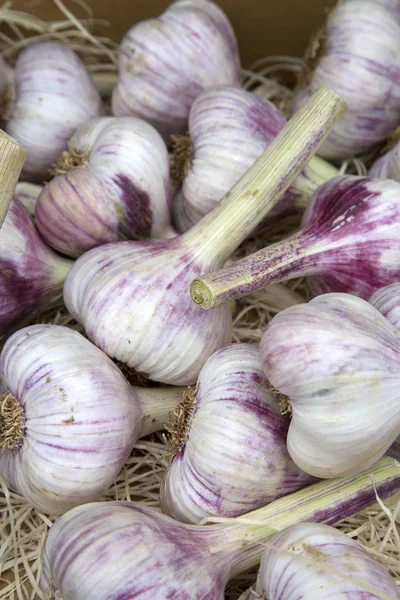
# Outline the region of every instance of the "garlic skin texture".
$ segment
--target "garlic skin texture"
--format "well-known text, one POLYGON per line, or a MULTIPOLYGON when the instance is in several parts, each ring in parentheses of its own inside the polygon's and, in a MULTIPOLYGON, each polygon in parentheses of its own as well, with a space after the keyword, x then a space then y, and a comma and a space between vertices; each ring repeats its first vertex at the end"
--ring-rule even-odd
POLYGON ((89 251, 77 260, 64 285, 64 301, 69 313, 84 326, 87 335, 95 344, 110 356, 145 374, 152 380, 175 385, 193 385, 205 361, 215 350, 228 344, 232 338, 232 318, 229 306, 225 305, 216 311, 206 312, 191 301, 189 290, 190 281, 210 263, 198 255, 197 242, 191 245, 184 236, 165 241, 119 242, 99 247, 89 251))
POLYGON ((400 433, 399 379, 400 375, 400 337, 395 327, 367 302, 354 296, 338 293, 317 296, 307 304, 291 307, 276 315, 268 325, 263 335, 260 347, 261 362, 267 378, 278 391, 288 397, 291 403, 292 417, 287 439, 287 445, 290 456, 301 469, 317 477, 326 478, 356 474, 370 467, 384 454, 400 433))
POLYGON ((337 529, 327 525, 312 523, 299 523, 280 532, 273 537, 264 550, 257 581, 256 594, 269 600, 298 600, 302 599, 325 600, 379 600, 383 598, 397 600, 399 596, 398 588, 389 573, 357 542, 337 529))
POLYGON ((15 189, 13 196, 15 198, 25 207, 32 218, 34 218, 35 214, 36 204, 38 198, 43 188, 43 187, 39 185, 26 182, 18 182, 15 189))
POLYGON ((207 516, 235 517, 265 505, 312 482, 313 478, 300 470, 293 462, 287 452, 286 441, 289 419, 280 415, 278 399, 269 391, 260 362, 259 349, 253 345, 239 343, 230 345, 216 352, 208 359, 200 373, 196 388, 196 396, 188 420, 185 440, 173 459, 163 479, 160 491, 160 501, 163 512, 180 521, 197 524, 207 516))
MULTIPOLYGON (((191 108, 189 118, 189 131, 191 146, 189 162, 190 167, 174 199, 173 207, 174 223, 179 232, 187 231, 215 206, 265 150, 286 124, 286 118, 272 103, 252 93, 238 87, 224 86, 205 91, 197 97, 191 108)), ((288 215, 301 215, 310 197, 317 187, 338 173, 337 169, 315 156, 259 227, 288 215)))
POLYGON ((120 47, 118 64, 119 76, 112 98, 112 113, 117 116, 136 116, 152 124, 169 145, 171 134, 186 134, 189 111, 194 100, 203 90, 220 85, 240 85, 240 66, 237 43, 231 26, 226 16, 220 8, 208 0, 186 0, 172 3, 158 18, 142 21, 130 29, 123 39, 120 47))
POLYGON ((80 334, 70 328, 53 325, 32 325, 16 332, 7 340, 0 357, 0 416, 0 451, 0 472, 9 486, 23 496, 34 506, 43 512, 58 515, 80 504, 97 500, 112 484, 139 437, 163 426, 159 423, 177 403, 181 390, 147 390, 130 386, 116 365, 101 351, 80 334), (10 428, 5 419, 5 406, 12 400, 22 409, 22 438, 16 439, 9 434, 11 441, 7 446, 7 432, 10 428))
POLYGON ((47 535, 41 557, 43 568, 40 586, 47 598, 53 598, 58 590, 64 600, 108 600, 112 598, 134 598, 138 600, 164 600, 168 598, 183 600, 223 600, 227 575, 221 571, 227 568, 227 558, 222 553, 212 554, 209 548, 210 543, 221 541, 218 529, 213 535, 209 527, 193 527, 175 521, 144 506, 127 502, 104 502, 84 505, 70 511, 57 520, 47 535))
POLYGON ((13 198, 3 224, 0 230, 0 334, 5 332, 48 304, 54 300, 61 299, 63 282, 73 262, 68 259, 59 256, 44 243, 37 231, 27 210, 17 199, 13 198))
POLYGON ((40 41, 26 47, 20 54, 17 61, 14 74, 16 100, 5 130, 20 143, 28 153, 21 175, 22 179, 40 184, 49 177, 49 171, 63 150, 67 149, 67 142, 79 124, 102 115, 103 111, 100 97, 90 75, 80 59, 68 46, 56 41, 40 41))
POLYGON ((366 152, 385 139, 396 127, 400 119, 400 26, 389 7, 370 0, 352 0, 339 4, 329 15, 326 27, 326 40, 321 59, 311 77, 311 83, 297 94, 294 105, 294 111, 314 91, 321 86, 325 86, 335 91, 346 101, 348 108, 344 116, 335 126, 319 149, 318 154, 326 159, 341 160, 366 152))
POLYGON ((400 283, 395 283, 380 289, 369 299, 369 303, 373 306, 395 327, 400 331, 400 283))
POLYGON ((396 181, 400 181, 400 141, 394 147, 379 158, 372 166, 369 170, 369 175, 372 177, 379 177, 385 179, 392 179, 396 181))
POLYGON ((118 240, 148 237, 173 237, 175 233, 170 225, 171 193, 168 151, 161 137, 152 126, 139 119, 129 118, 104 117, 86 122, 79 127, 69 141, 69 152, 63 153, 58 164, 61 172, 45 186, 38 200, 36 210, 36 223, 40 232, 49 245, 65 254, 75 257, 96 246, 118 240))

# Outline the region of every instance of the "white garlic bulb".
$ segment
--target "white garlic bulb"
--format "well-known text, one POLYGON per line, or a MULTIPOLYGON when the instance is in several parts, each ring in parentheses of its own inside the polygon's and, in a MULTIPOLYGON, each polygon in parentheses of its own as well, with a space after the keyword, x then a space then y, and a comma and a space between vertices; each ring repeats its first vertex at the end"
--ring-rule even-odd
POLYGON ((336 529, 327 525, 314 523, 298 523, 276 534, 267 545, 264 551, 256 585, 256 597, 271 600, 350 600, 395 600, 399 598, 399 592, 394 580, 383 566, 374 559, 358 542, 336 529))
MULTIPOLYGON (((271 143, 286 124, 286 119, 276 106, 253 93, 234 86, 224 86, 205 91, 196 98, 190 110, 188 136, 175 137, 172 170, 177 185, 181 185, 176 194, 173 205, 174 223, 179 232, 186 232, 216 205, 271 143)), ((338 174, 338 170, 320 158, 314 156, 260 226, 263 227, 286 216, 302 215, 311 195, 322 183, 338 174)))
POLYGON ((400 21, 394 18, 393 3, 370 0, 352 0, 345 2, 340 2, 330 14, 326 26, 325 41, 320 59, 310 78, 310 84, 297 95, 294 105, 295 111, 308 95, 321 86, 326 86, 335 91, 346 101, 348 107, 345 114, 322 144, 318 154, 327 159, 345 159, 369 150, 382 141, 395 129, 400 119, 400 21))
POLYGON ((280 414, 278 401, 268 387, 260 362, 258 347, 241 343, 230 345, 216 352, 209 358, 200 372, 195 391, 187 393, 175 413, 170 425, 171 431, 170 439, 175 455, 164 477, 160 491, 160 499, 163 512, 183 522, 198 523, 207 516, 235 517, 265 505, 312 482, 313 478, 301 471, 289 457, 286 446, 286 439, 289 420, 280 414))
POLYGON ((25 207, 32 218, 35 216, 36 203, 39 196, 42 191, 43 187, 39 185, 31 183, 25 182, 18 182, 15 188, 13 196, 15 198, 25 207))
POLYGON ((351 475, 370 467, 382 456, 400 433, 400 338, 398 330, 373 307, 363 299, 343 293, 330 293, 316 297, 308 303, 286 309, 273 318, 264 332, 260 348, 261 360, 266 377, 278 391, 288 397, 291 403, 292 417, 287 439, 288 451, 295 463, 306 472, 321 478, 351 475))
POLYGON ((112 483, 139 437, 162 428, 170 410, 174 409, 182 394, 180 388, 135 388, 129 384, 113 361, 79 333, 67 327, 51 325, 33 325, 18 331, 7 340, 0 357, 0 472, 9 486, 23 496, 39 510, 52 514, 60 514, 77 505, 99 499, 112 483))
POLYGON ((168 151, 161 137, 153 127, 142 120, 130 117, 104 117, 88 121, 80 126, 69 141, 69 149, 60 156, 55 171, 58 175, 45 186, 38 200, 36 208, 36 225, 47 243, 61 252, 70 256, 77 256, 96 246, 121 239, 131 239, 147 237, 164 238, 176 235, 170 224, 171 192, 168 151))
POLYGON ((189 110, 194 100, 202 91, 217 85, 240 84, 240 68, 237 44, 229 21, 220 8, 209 0, 186 0, 172 3, 160 17, 140 22, 128 31, 121 43, 119 54, 119 80, 113 92, 112 103, 113 113, 118 116, 130 115, 140 117, 152 124, 169 144, 171 134, 182 134, 186 132, 189 110))
POLYGON ((90 75, 80 59, 68 46, 56 41, 40 41, 26 47, 19 55, 15 69, 14 79, 15 87, 15 103, 5 130, 27 150, 27 156, 22 173, 22 179, 40 183, 49 176, 49 171, 63 150, 67 149, 67 142, 79 124, 101 115, 103 111, 100 97, 90 75))

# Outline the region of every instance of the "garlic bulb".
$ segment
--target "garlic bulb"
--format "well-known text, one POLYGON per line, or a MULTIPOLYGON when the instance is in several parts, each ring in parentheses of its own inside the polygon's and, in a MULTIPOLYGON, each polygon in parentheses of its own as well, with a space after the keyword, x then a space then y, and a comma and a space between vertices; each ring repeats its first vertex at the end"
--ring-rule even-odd
POLYGON ((131 28, 122 40, 119 52, 119 78, 112 97, 112 109, 116 116, 130 115, 140 117, 152 124, 169 144, 171 134, 182 134, 186 133, 189 110, 195 98, 204 90, 219 85, 240 84, 240 65, 237 45, 232 28, 226 16, 220 8, 209 0, 186 0, 172 3, 160 17, 143 21, 131 28))
POLYGON ((27 157, 22 173, 22 179, 40 183, 49 176, 49 171, 67 145, 69 139, 78 125, 92 118, 101 116, 102 112, 101 99, 87 70, 79 58, 68 46, 56 41, 39 41, 24 48, 18 58, 14 72, 15 90, 15 103, 5 130, 18 141, 27 151, 27 157))
POLYGON ((0 472, 10 486, 38 509, 51 514, 60 514, 77 505, 98 499, 111 485, 139 437, 162 427, 170 411, 174 409, 182 394, 181 389, 139 388, 130 386, 115 364, 102 352, 76 331, 66 327, 51 325, 34 325, 20 330, 7 340, 0 357, 0 472))
POLYGON ((400 142, 398 142, 393 148, 384 154, 377 160, 375 162, 369 170, 369 175, 373 177, 388 178, 398 181, 400 181, 400 142))
POLYGON ((400 490, 399 465, 392 459, 385 458, 373 471, 357 478, 319 483, 280 499, 241 518, 233 519, 229 523, 199 526, 180 523, 143 505, 126 502, 102 502, 76 507, 58 519, 49 531, 42 549, 42 575, 40 586, 46 598, 54 598, 58 592, 64 600, 107 600, 121 598, 140 600, 164 600, 168 598, 179 600, 223 600, 225 586, 228 579, 256 566, 259 562, 265 545, 274 533, 302 520, 312 521, 335 522, 374 502, 377 494, 383 499, 400 490))
MULTIPOLYGON (((213 208, 269 145, 286 123, 285 117, 272 103, 246 90, 230 86, 226 86, 205 91, 197 97, 192 106, 189 116, 189 137, 183 136, 175 139, 175 153, 173 157, 173 173, 177 182, 182 184, 174 200, 174 224, 180 232, 186 231, 196 223, 213 208)), ((269 223, 291 214, 302 214, 309 198, 318 186, 338 174, 337 168, 314 156, 265 220, 269 223)))
POLYGON ((395 327, 365 300, 346 294, 332 293, 319 296, 308 303, 288 308, 274 317, 268 325, 263 335, 260 348, 261 362, 267 378, 278 391, 288 397, 291 407, 292 417, 287 439, 288 451, 295 463, 303 470, 317 477, 325 478, 350 475, 368 468, 382 456, 400 433, 400 412, 399 391, 400 369, 400 338, 395 327))
POLYGON ((69 141, 69 149, 61 155, 55 169, 57 176, 45 186, 38 200, 36 210, 36 224, 44 239, 54 248, 67 255, 77 256, 96 246, 121 239, 147 237, 171 237, 175 235, 170 224, 171 194, 168 151, 162 139, 152 126, 139 119, 104 117, 88 121, 80 126, 69 141))
POLYGON ((35 216, 36 203, 39 196, 43 188, 42 186, 26 182, 18 182, 15 188, 14 195, 13 197, 17 199, 20 203, 24 205, 31 217, 35 216))
POLYGON ((313 523, 298 523, 275 535, 265 548, 262 559, 257 581, 256 594, 269 600, 298 600, 302 599, 325 600, 332 597, 336 600, 361 599, 366 600, 399 599, 399 592, 394 580, 383 566, 376 561, 358 542, 338 530, 326 525, 313 523))
POLYGON ((339 98, 328 90, 320 90, 308 105, 304 106, 278 136, 273 143, 220 203, 188 232, 181 236, 167 240, 149 240, 137 242, 117 242, 92 249, 77 260, 64 286, 64 300, 68 310, 84 327, 89 338, 109 355, 148 375, 151 379, 177 385, 189 385, 195 383, 203 364, 211 354, 232 340, 232 323, 231 312, 228 305, 208 314, 191 301, 189 287, 191 280, 205 270, 211 270, 222 266, 237 247, 259 223, 273 204, 287 188, 313 154, 324 136, 343 111, 343 104, 339 98))
POLYGON ((200 372, 195 392, 188 393, 176 411, 172 427, 171 444, 176 453, 164 477, 160 492, 160 499, 163 512, 183 522, 198 523, 208 515, 234 517, 264 505, 310 483, 313 479, 297 468, 289 456, 286 447, 286 437, 289 423, 287 419, 280 415, 278 401, 268 387, 260 362, 258 348, 247 344, 233 344, 218 351, 209 358, 200 372))
POLYGON ((344 116, 332 131, 320 148, 319 154, 327 159, 345 159, 369 150, 382 141, 394 130, 400 120, 400 23, 387 3, 376 2, 372 0, 351 0, 337 5, 330 14, 326 26, 325 39, 317 65, 313 73, 307 74, 310 81, 309 85, 298 93, 294 106, 298 107, 307 96, 322 85, 334 90, 346 101, 348 108, 344 116))
POLYGON ((25 318, 45 307, 48 303, 61 298, 63 282, 73 262, 56 254, 44 243, 36 230, 29 214, 26 209, 17 199, 13 199, 4 222, 0 230, 0 334, 5 332, 25 318))
POLYGON ((191 285, 193 299, 205 308, 212 308, 224 302, 238 298, 272 283, 308 275, 310 288, 315 295, 331 291, 346 292, 368 298, 378 289, 396 281, 400 278, 400 183, 393 181, 354 176, 339 176, 322 185, 313 195, 303 218, 301 229, 295 234, 277 243, 271 245, 217 272, 205 274, 195 280, 191 285))
POLYGON ((369 303, 373 306, 393 325, 400 331, 400 283, 397 282, 380 289, 369 299, 369 303))

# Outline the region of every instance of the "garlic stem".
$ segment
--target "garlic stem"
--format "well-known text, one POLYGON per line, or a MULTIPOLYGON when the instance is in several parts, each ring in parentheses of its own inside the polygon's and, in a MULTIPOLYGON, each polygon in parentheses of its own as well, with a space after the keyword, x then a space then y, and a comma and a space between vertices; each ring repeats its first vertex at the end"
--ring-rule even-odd
POLYGON ((170 413, 174 411, 177 405, 181 402, 183 393, 187 389, 183 387, 159 388, 146 388, 134 387, 135 392, 139 397, 142 408, 142 414, 145 415, 142 426, 141 437, 163 429, 170 413))
POLYGON ((182 239, 191 245, 197 246, 201 238, 201 252, 211 257, 218 263, 224 263, 240 244, 263 219, 299 174, 346 109, 346 104, 337 94, 326 88, 320 88, 304 103, 265 151, 224 197, 215 208, 185 234, 182 239))
POLYGON ((260 509, 228 521, 223 543, 210 549, 212 553, 224 552, 231 554, 235 546, 237 558, 232 561, 231 577, 257 566, 263 551, 263 545, 276 533, 296 523, 308 521, 333 525, 340 520, 361 510, 375 503, 378 497, 383 500, 398 492, 400 484, 400 463, 390 457, 383 457, 373 468, 358 475, 319 482, 279 499, 260 509))
POLYGON ((1 191, 0 204, 0 228, 2 225, 6 215, 18 180, 26 157, 26 152, 20 144, 13 138, 0 129, 0 187, 1 191))
POLYGON ((290 279, 310 273, 310 261, 312 265, 313 256, 323 250, 320 246, 307 247, 305 236, 296 234, 285 240, 281 241, 233 263, 229 267, 206 274, 193 280, 191 288, 192 299, 204 309, 214 308, 225 302, 238 298, 263 287, 283 279, 290 279))
POLYGON ((339 175, 339 170, 325 160, 317 156, 313 156, 309 162, 308 162, 300 176, 295 180, 295 189, 303 194, 303 203, 304 209, 307 205, 311 196, 318 187, 327 181, 339 175))

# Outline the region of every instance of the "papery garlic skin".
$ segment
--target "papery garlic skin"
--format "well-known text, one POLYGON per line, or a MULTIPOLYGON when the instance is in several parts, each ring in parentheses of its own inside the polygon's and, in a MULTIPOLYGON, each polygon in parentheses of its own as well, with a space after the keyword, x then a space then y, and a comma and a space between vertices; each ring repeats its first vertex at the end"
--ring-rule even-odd
POLYGON ((63 150, 67 149, 67 142, 79 124, 101 115, 103 111, 100 97, 90 75, 80 59, 69 47, 59 42, 46 40, 37 42, 23 49, 18 58, 14 76, 16 91, 15 104, 5 130, 27 150, 27 156, 22 172, 22 179, 34 182, 41 183, 49 177, 49 171, 63 150))
POLYGON ((40 584, 41 589, 51 597, 58 589, 64 600, 107 600, 111 598, 134 598, 138 600, 164 600, 169 597, 181 600, 223 600, 226 575, 220 571, 227 558, 211 553, 208 544, 211 540, 210 528, 190 528, 146 507, 127 502, 105 502, 85 505, 74 509, 61 517, 49 531, 42 553, 43 574, 40 584))
POLYGON ((380 564, 357 542, 337 529, 326 525, 311 523, 299 523, 288 528, 275 535, 265 548, 257 580, 256 593, 261 597, 270 600, 297 600, 308 598, 314 600, 364 600, 399 599, 399 592, 395 582, 384 567, 380 564))
POLYGON ((326 32, 326 44, 320 61, 312 75, 311 85, 299 92, 294 105, 295 110, 309 94, 321 86, 326 86, 335 91, 346 101, 348 108, 344 116, 334 128, 317 153, 324 158, 338 160, 345 159, 369 150, 382 141, 395 129, 400 119, 400 23, 393 17, 392 10, 380 3, 369 0, 352 0, 339 4, 329 15, 326 32))
POLYGON ((317 477, 325 478, 352 475, 370 467, 382 456, 400 433, 400 412, 399 391, 400 369, 400 338, 394 326, 366 301, 348 294, 332 293, 316 297, 307 304, 291 307, 276 315, 268 325, 263 335, 260 348, 261 361, 267 378, 278 391, 288 397, 291 403, 292 417, 287 439, 288 451, 295 463, 303 470, 317 477))
POLYGON ((61 297, 64 280, 72 264, 70 260, 59 256, 46 245, 38 233, 27 210, 17 199, 13 199, 10 206, 4 222, 0 230, 0 334, 5 332, 25 318, 32 315, 48 303, 61 297))
MULTIPOLYGON (((189 116, 189 132, 192 148, 191 166, 174 200, 174 224, 180 232, 187 231, 215 206, 265 150, 286 124, 286 119, 276 106, 253 93, 237 87, 225 86, 205 91, 197 97, 191 108, 189 116)), ((301 215, 313 191, 326 180, 338 174, 337 170, 320 159, 314 158, 268 215, 261 227, 266 223, 284 216, 288 213, 301 215)))
POLYGON ((204 90, 219 85, 240 85, 240 67, 237 44, 235 43, 232 29, 227 18, 221 10, 210 2, 191 0, 188 2, 173 2, 159 18, 142 21, 129 30, 122 41, 119 53, 119 78, 112 97, 113 114, 117 116, 137 116, 152 124, 169 144, 171 134, 182 134, 186 133, 189 110, 195 98, 204 90))
POLYGON ((312 482, 312 478, 300 470, 289 457, 286 446, 286 437, 290 419, 280 415, 278 399, 269 390, 260 362, 258 347, 247 344, 232 344, 216 352, 207 360, 198 378, 192 414, 188 422, 185 442, 173 459, 162 481, 160 492, 160 501, 163 512, 178 520, 189 523, 197 523, 209 516, 234 517, 253 510, 312 482))
POLYGON ((153 127, 141 120, 133 118, 105 117, 91 120, 80 126, 69 141, 70 154, 82 157, 82 165, 60 174, 46 185, 38 200, 36 211, 37 227, 46 241, 54 248, 65 254, 75 257, 96 246, 121 239, 130 239, 146 237, 172 237, 174 233, 170 224, 171 194, 168 151, 161 137, 153 127))
POLYGON ((32 218, 34 219, 37 200, 43 188, 43 187, 39 185, 26 182, 18 182, 15 189, 13 196, 15 198, 26 208, 32 218))
POLYGON ((400 142, 398 142, 392 149, 387 152, 376 161, 369 170, 369 175, 372 177, 376 177, 392 179, 400 182, 400 142))
POLYGON ((22 495, 39 510, 52 514, 60 514, 79 504, 96 500, 105 492, 114 480, 141 432, 143 414, 140 403, 133 389, 114 363, 102 352, 76 331, 66 327, 51 325, 34 325, 17 331, 6 343, 0 357, 0 394, 13 394, 24 410, 24 438, 16 450, 0 449, 0 472, 9 486, 22 495))
POLYGON ((196 250, 182 242, 183 237, 166 241, 158 240, 138 242, 120 242, 103 246, 89 251, 77 260, 64 286, 64 301, 69 312, 84 325, 88 337, 100 348, 110 356, 145 374, 153 380, 176 385, 193 385, 205 361, 214 351, 230 342, 232 337, 232 321, 231 312, 228 305, 212 313, 207 313, 190 301, 189 286, 194 274, 201 273, 204 262, 196 259, 196 250))

